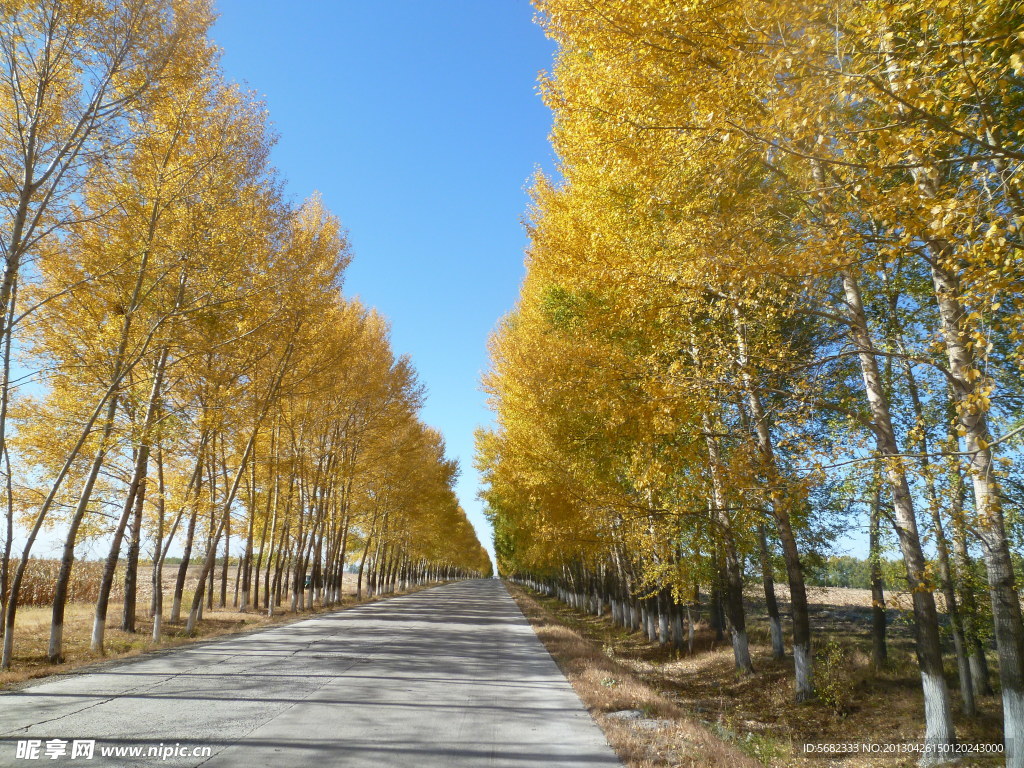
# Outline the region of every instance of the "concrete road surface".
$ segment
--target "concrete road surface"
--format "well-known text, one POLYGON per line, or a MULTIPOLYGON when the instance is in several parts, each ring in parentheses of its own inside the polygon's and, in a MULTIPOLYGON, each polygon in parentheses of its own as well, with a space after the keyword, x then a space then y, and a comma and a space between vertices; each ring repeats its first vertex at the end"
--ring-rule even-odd
POLYGON ((426 768, 577 768, 620 765, 598 728, 499 581, 480 580, 453 584, 246 635, 196 645, 107 666, 0 695, 0 766, 205 766, 209 768, 319 768, 328 766, 426 768), (96 740, 89 760, 89 740, 96 740))

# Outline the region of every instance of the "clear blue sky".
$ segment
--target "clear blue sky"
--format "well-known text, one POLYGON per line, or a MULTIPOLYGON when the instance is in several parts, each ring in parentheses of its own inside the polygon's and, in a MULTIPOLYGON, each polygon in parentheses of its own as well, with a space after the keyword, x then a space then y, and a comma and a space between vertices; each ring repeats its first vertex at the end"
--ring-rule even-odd
POLYGON ((219 0, 214 38, 222 48, 226 75, 263 95, 280 138, 273 157, 296 201, 320 189, 328 206, 348 227, 356 256, 346 276, 346 290, 388 315, 395 352, 410 354, 429 393, 423 419, 444 433, 450 455, 461 461, 459 496, 484 545, 491 548, 490 532, 476 497, 478 482, 472 464, 474 427, 490 421, 479 379, 487 364, 486 340, 498 319, 513 306, 523 274, 525 186, 537 166, 550 170, 554 161, 547 140, 551 117, 537 94, 537 74, 550 66, 553 48, 534 21, 529 0, 292 0, 219 0))

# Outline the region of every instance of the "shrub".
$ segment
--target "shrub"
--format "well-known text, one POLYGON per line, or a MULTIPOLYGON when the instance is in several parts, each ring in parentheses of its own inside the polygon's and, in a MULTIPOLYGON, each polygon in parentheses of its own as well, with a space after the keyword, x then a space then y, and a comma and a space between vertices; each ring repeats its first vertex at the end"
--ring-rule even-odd
POLYGON ((848 713, 852 704, 852 693, 854 685, 854 677, 851 673, 852 662, 848 650, 834 638, 830 638, 818 651, 815 670, 815 686, 818 698, 840 716, 848 713))

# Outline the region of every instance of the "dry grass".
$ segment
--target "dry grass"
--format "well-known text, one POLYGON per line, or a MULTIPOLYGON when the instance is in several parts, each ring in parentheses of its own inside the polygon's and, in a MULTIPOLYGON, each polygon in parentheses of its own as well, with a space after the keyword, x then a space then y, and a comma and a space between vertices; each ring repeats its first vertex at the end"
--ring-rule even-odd
MULTIPOLYGON (((838 701, 794 702, 792 660, 772 660, 766 621, 754 604, 748 616, 752 655, 757 674, 747 677, 737 676, 729 642, 716 642, 710 629, 699 625, 693 656, 648 642, 643 636, 614 627, 608 619, 578 612, 551 598, 536 595, 508 585, 541 637, 566 635, 570 662, 561 662, 562 648, 548 640, 550 651, 566 669, 588 707, 598 713, 616 709, 649 707, 654 716, 683 722, 722 742, 752 764, 783 768, 900 768, 916 765, 916 756, 835 758, 803 755, 803 743, 909 743, 919 741, 923 732, 923 702, 909 627, 901 624, 891 627, 889 668, 876 674, 867 655, 867 628, 843 608, 859 605, 859 595, 833 594, 836 590, 814 595, 813 600, 834 600, 834 604, 815 603, 812 613, 818 657, 816 674, 819 685, 833 679, 838 701), (613 688, 603 684, 602 674, 621 682, 613 688), (586 662, 571 661, 586 648, 586 662), (831 645, 832 652, 826 664, 824 651, 831 645)), ((980 698, 978 718, 955 717, 958 735, 962 743, 998 743, 1002 741, 1000 704, 997 697, 980 698)), ((629 766, 691 765, 686 760, 668 756, 661 762, 642 762, 640 757, 628 757, 629 766)), ((615 723, 606 731, 613 740, 629 724, 615 723)), ((708 758, 702 753, 698 765, 717 765, 721 757, 708 758)), ((668 750, 651 743, 635 752, 668 750)), ((690 753, 686 733, 674 737, 690 753)), ((951 688, 952 704, 958 714, 958 692, 951 688)), ((652 734, 635 732, 631 737, 642 742, 652 734)), ((958 763, 991 766, 999 760, 958 763)), ((955 685, 955 669, 949 667, 947 678, 955 685)), ((743 765, 725 760, 721 765, 743 765)))
MULTIPOLYGON (((69 603, 65 612, 64 645, 65 663, 52 665, 47 659, 51 610, 49 606, 18 608, 12 670, 0 673, 0 689, 8 689, 37 678, 66 673, 99 661, 136 656, 149 651, 168 648, 225 635, 248 631, 271 625, 289 623, 323 612, 332 612, 370 603, 400 594, 407 594, 426 587, 355 601, 355 583, 349 583, 346 575, 344 604, 292 612, 283 603, 272 618, 264 612, 241 612, 232 607, 205 609, 194 635, 185 635, 184 622, 172 624, 167 621, 172 595, 166 594, 162 640, 158 645, 152 642, 152 619, 145 608, 150 600, 140 589, 137 633, 128 633, 120 629, 123 604, 111 602, 108 609, 105 656, 90 650, 94 605, 90 603, 69 603)), ((181 617, 186 618, 192 595, 186 591, 181 617)), ((194 590, 195 578, 190 583, 194 590)))
POLYGON ((682 709, 624 665, 610 658, 593 642, 567 626, 552 611, 546 600, 543 605, 517 586, 509 584, 509 590, 538 636, 604 731, 609 742, 628 768, 666 768, 680 766, 692 768, 753 768, 759 764, 736 747, 725 742, 702 725, 686 717, 682 709), (642 728, 636 722, 606 717, 608 713, 629 709, 641 710, 648 719, 642 728))

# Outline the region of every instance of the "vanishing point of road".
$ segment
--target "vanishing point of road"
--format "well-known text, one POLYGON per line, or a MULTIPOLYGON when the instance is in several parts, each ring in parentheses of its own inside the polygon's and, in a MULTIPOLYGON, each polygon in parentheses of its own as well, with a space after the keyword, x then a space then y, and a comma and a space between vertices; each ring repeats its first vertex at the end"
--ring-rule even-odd
POLYGON ((392 768, 584 768, 621 765, 599 730, 499 580, 477 580, 447 585, 248 634, 183 647, 36 684, 0 696, 0 765, 109 766, 199 766, 210 768, 392 768), (92 760, 61 758, 16 759, 16 742, 28 740, 97 740, 92 760), (189 753, 197 747, 210 749, 166 758, 102 757, 100 748, 159 746, 189 753))

